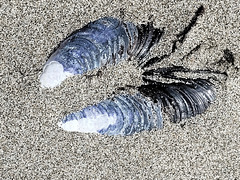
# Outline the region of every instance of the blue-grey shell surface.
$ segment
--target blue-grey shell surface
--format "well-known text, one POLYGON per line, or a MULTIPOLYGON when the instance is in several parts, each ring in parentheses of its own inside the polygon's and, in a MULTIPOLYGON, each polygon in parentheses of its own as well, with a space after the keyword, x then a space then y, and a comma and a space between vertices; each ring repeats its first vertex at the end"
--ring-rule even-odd
POLYGON ((132 23, 128 22, 123 22, 115 18, 109 17, 104 17, 88 24, 82 28, 74 32, 60 44, 58 48, 53 52, 44 66, 42 76, 41 74, 40 80, 42 87, 54 87, 58 85, 69 76, 77 74, 82 74, 94 69, 99 68, 108 64, 116 64, 133 56, 140 60, 144 58, 148 53, 151 47, 158 42, 163 32, 160 30, 153 27, 152 22, 147 25, 136 26, 132 23))
POLYGON ((163 124, 162 111, 168 109, 173 117, 172 118, 172 122, 178 122, 183 119, 195 116, 204 112, 215 99, 215 92, 212 84, 207 80, 201 79, 192 80, 191 84, 180 83, 164 84, 157 84, 143 85, 138 87, 139 93, 132 95, 126 94, 118 95, 111 99, 106 99, 95 105, 89 106, 77 112, 67 115, 59 124, 64 130, 91 133, 97 133, 109 135, 130 135, 146 130, 150 130, 154 128, 162 128, 163 124))
POLYGON ((131 135, 140 132, 144 130, 150 130, 153 128, 162 128, 162 123, 161 104, 152 102, 140 94, 130 95, 126 95, 122 94, 115 97, 111 99, 106 99, 95 105, 89 106, 85 108, 80 111, 67 115, 62 121, 59 125, 64 129, 68 131, 90 132, 94 133, 98 133, 106 135, 131 135), (74 120, 75 124, 71 124, 74 120), (95 129, 91 127, 96 126, 95 129), (104 127, 101 126, 105 123, 104 127))

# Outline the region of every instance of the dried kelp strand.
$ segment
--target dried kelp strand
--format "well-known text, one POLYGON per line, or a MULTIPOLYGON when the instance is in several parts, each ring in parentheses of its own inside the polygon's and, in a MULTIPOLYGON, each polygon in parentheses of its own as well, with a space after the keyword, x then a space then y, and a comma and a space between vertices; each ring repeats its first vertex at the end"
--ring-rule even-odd
POLYGON ((124 60, 134 57, 140 61, 147 55, 151 47, 158 42, 163 32, 162 30, 153 27, 152 22, 145 25, 136 26, 130 22, 123 22, 115 18, 109 17, 104 17, 102 18, 90 23, 73 33, 62 42, 57 49, 53 52, 44 66, 43 71, 40 77, 41 87, 54 87, 60 85, 60 83, 68 77, 78 74, 83 74, 91 70, 96 69, 109 64, 116 64, 124 60))

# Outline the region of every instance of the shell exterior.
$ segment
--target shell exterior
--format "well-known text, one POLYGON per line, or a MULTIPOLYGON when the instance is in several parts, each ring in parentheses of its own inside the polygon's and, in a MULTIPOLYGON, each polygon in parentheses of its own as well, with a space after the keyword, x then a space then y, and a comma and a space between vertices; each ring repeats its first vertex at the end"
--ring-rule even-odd
POLYGON ((44 79, 51 81, 61 81, 53 85, 47 85, 45 86, 54 87, 60 84, 68 75, 82 74, 94 69, 99 68, 108 64, 116 64, 133 56, 139 59, 139 61, 147 55, 151 47, 158 42, 163 32, 160 30, 153 27, 152 23, 148 23, 147 25, 136 26, 129 22, 123 22, 115 18, 109 17, 104 17, 88 24, 82 28, 74 32, 67 38, 60 45, 50 57, 44 66, 42 76, 40 77, 40 81, 46 81, 44 79), (60 78, 62 71, 58 72, 54 68, 50 69, 47 76, 53 76, 51 77, 43 77, 46 70, 49 65, 54 64, 54 62, 62 65, 63 73, 69 74, 61 78, 60 78), (59 77, 55 74, 59 72, 59 77))
POLYGON ((109 99, 102 101, 97 105, 89 106, 78 112, 72 113, 68 115, 64 118, 60 124, 62 128, 69 131, 92 132, 109 135, 131 135, 140 132, 144 130, 150 130, 153 128, 162 128, 162 122, 161 107, 160 103, 154 103, 146 98, 140 94, 130 95, 126 95, 122 94, 114 97, 113 99, 109 99), (71 121, 76 121, 75 125, 71 125, 71 121), (93 130, 92 126, 98 126, 93 130), (70 126, 67 126, 69 122, 70 126), (77 129, 76 126, 80 126, 77 129), (101 125, 104 124, 104 127, 101 125))
POLYGON ((162 83, 143 85, 137 88, 141 94, 129 95, 118 95, 111 99, 103 100, 98 105, 89 106, 78 112, 72 113, 65 117, 60 124, 62 128, 68 131, 74 131, 92 133, 91 132, 109 135, 130 135, 146 130, 150 130, 153 128, 162 128, 163 122, 161 111, 166 110, 170 110, 170 114, 173 122, 178 122, 183 119, 195 116, 204 112, 215 99, 215 94, 212 83, 207 80, 201 79, 191 80, 190 84, 182 83, 176 83, 166 84, 162 83))
POLYGON ((151 83, 147 85, 143 85, 137 88, 141 94, 151 98, 154 101, 160 101, 164 110, 170 111, 171 118, 172 122, 179 122, 184 119, 196 116, 197 114, 201 114, 207 110, 210 105, 216 98, 215 89, 214 91, 214 86, 210 81, 203 79, 195 79, 193 80, 189 80, 183 83, 179 82, 180 83, 169 83, 169 84, 157 82, 151 83))
MULTIPOLYGON (((123 26, 120 25, 120 21, 116 19, 112 18, 103 18, 96 21, 90 23, 73 34, 64 41, 56 51, 57 52, 53 53, 49 60, 52 61, 52 60, 57 61, 64 66, 64 71, 68 71, 74 74, 82 74, 88 71, 106 65, 108 62, 109 64, 116 63, 127 58, 127 50, 130 45, 129 39, 123 26)), ((129 26, 134 27, 133 32, 134 34, 136 31, 136 27, 130 23, 129 26)))

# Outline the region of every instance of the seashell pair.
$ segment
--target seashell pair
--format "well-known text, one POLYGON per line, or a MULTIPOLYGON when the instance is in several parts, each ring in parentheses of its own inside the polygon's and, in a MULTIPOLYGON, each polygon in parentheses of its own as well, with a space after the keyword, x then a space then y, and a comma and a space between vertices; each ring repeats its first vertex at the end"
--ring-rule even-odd
MULTIPOLYGON (((174 83, 163 83, 144 79, 148 83, 137 88, 139 92, 133 95, 127 94, 121 94, 117 95, 111 99, 104 100, 95 105, 89 106, 77 112, 72 113, 66 116, 58 125, 67 131, 74 131, 88 133, 97 133, 109 135, 131 135, 146 130, 163 127, 162 110, 168 110, 172 116, 172 121, 177 122, 204 112, 215 99, 215 94, 213 85, 209 80, 203 79, 182 79, 182 82, 174 83)), ((74 32, 62 42, 58 48, 53 52, 44 67, 40 79, 42 88, 52 88, 57 86, 68 77, 78 74, 83 74, 91 70, 107 65, 113 65, 132 57, 138 60, 139 65, 145 62, 145 58, 153 45, 157 44, 164 31, 153 27, 152 22, 145 25, 136 26, 129 22, 123 22, 115 18, 109 17, 104 17, 88 24, 82 28, 74 32)), ((176 67, 168 69, 168 73, 181 71, 185 68, 176 67)), ((158 75, 166 76, 166 69, 160 67, 158 75)), ((173 80, 178 78, 172 76, 173 80)), ((151 71, 146 71, 145 75, 151 71)))

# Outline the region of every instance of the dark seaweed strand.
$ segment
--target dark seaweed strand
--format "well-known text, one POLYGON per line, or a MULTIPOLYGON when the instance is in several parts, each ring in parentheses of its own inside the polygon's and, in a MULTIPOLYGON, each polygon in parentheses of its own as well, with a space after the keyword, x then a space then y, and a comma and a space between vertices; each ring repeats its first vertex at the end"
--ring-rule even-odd
POLYGON ((229 49, 225 49, 224 52, 224 56, 223 56, 226 60, 227 62, 232 64, 233 66, 234 64, 234 60, 235 62, 233 54, 229 49))
POLYGON ((180 61, 181 61, 187 58, 195 52, 199 50, 201 46, 201 44, 198 44, 198 45, 194 47, 194 48, 189 51, 191 52, 189 52, 180 59, 180 61))
POLYGON ((204 112, 215 99, 215 93, 213 85, 210 81, 203 79, 198 78, 198 79, 189 80, 188 83, 166 83, 156 82, 148 79, 148 85, 142 85, 138 87, 139 92, 145 96, 149 97, 155 102, 160 102, 163 107, 165 111, 170 109, 170 113, 172 122, 179 122, 183 119, 195 116, 204 112))
POLYGON ((226 62, 232 64, 230 65, 234 65, 234 61, 235 61, 233 54, 227 47, 223 52, 224 53, 222 58, 216 63, 213 64, 224 64, 226 62))
MULTIPOLYGON (((186 36, 192 28, 196 23, 198 19, 199 16, 203 14, 204 10, 204 7, 201 5, 197 10, 191 20, 189 24, 185 27, 183 31, 176 35, 177 39, 173 41, 172 48, 171 52, 169 54, 165 54, 159 57, 154 57, 145 62, 144 61, 144 65, 140 67, 143 69, 148 67, 163 60, 163 59, 167 58, 178 49, 177 44, 178 41, 181 44, 183 44, 184 40, 185 40, 186 36)), ((196 48, 198 49, 199 47, 197 46, 196 48)))
POLYGON ((179 42, 182 44, 185 39, 187 34, 192 28, 196 23, 199 16, 203 14, 204 10, 204 7, 202 6, 200 6, 191 20, 188 26, 185 27, 183 31, 178 34, 177 33, 177 37, 178 39, 174 41, 172 49, 172 53, 174 53, 177 48, 177 47, 176 43, 179 42))
POLYGON ((166 78, 182 80, 185 81, 190 80, 192 79, 182 78, 177 77, 172 73, 177 72, 183 72, 198 73, 211 74, 226 75, 224 76, 228 75, 224 72, 223 72, 216 70, 216 71, 208 69, 200 69, 192 70, 188 68, 184 68, 183 66, 171 66, 173 67, 159 68, 155 69, 147 70, 142 74, 144 77, 149 76, 160 76, 166 78))
MULTIPOLYGON (((225 71, 229 68, 232 67, 236 70, 239 71, 239 67, 233 65, 235 65, 235 59, 232 51, 227 48, 223 50, 223 55, 220 59, 219 61, 212 63, 211 64, 212 66, 216 66, 223 65, 226 69, 225 71)), ((227 76, 228 76, 227 72, 225 72, 226 77, 227 76)))

